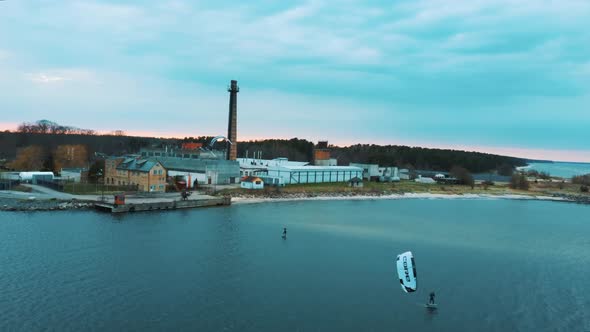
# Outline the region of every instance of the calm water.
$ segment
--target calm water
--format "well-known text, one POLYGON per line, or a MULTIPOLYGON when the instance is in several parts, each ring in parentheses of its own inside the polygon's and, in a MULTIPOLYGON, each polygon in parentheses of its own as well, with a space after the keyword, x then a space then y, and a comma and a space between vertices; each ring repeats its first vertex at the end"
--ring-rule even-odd
POLYGON ((395 201, 349 201, 287 202, 151 214, 141 213, 119 217, 91 212, 23 213, 0 213, 0 331, 31 331, 48 330, 71 331, 399 331, 590 331, 590 206, 552 202, 492 200, 399 200, 395 201), (419 292, 412 294, 403 294, 394 271, 394 255, 406 250, 413 250, 418 270, 419 292), (430 290, 435 290, 440 308, 434 315, 422 307, 430 290), (284 242, 280 237, 283 225, 288 226, 288 239, 284 242))
POLYGON ((536 170, 540 172, 546 172, 553 176, 568 178, 578 175, 590 174, 590 163, 568 163, 556 162, 554 163, 532 163, 528 165, 531 167, 526 169, 532 169, 536 170))

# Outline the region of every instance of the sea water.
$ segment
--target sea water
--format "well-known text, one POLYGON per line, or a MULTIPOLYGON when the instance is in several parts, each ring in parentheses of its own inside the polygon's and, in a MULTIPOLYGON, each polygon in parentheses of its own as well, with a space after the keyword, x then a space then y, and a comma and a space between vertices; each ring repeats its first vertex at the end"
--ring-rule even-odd
POLYGON ((567 178, 579 175, 590 174, 590 163, 575 163, 557 162, 552 163, 531 163, 524 169, 528 170, 531 169, 536 170, 540 172, 544 172, 548 173, 552 176, 567 178))
POLYGON ((291 202, 237 205, 229 207, 155 213, 139 213, 120 216, 91 212, 0 213, 0 331, 405 331, 590 331, 590 206, 556 202, 482 199, 478 200, 416 200, 328 201, 291 202), (396 254, 409 250, 413 252, 417 264, 418 292, 405 294, 400 287, 395 267, 396 254), (435 291, 439 309, 433 312, 424 308, 430 291, 435 291), (283 227, 288 229, 287 240, 281 238, 283 227))

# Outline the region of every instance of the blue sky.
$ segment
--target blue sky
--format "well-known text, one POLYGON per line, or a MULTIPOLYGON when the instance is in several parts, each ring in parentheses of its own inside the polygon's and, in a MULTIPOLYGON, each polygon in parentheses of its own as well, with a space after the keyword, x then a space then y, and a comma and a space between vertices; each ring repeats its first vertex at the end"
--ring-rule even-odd
POLYGON ((327 139, 336 144, 369 143, 415 145, 476 150, 551 159, 590 161, 590 2, 586 0, 545 1, 539 0, 399 0, 283 1, 253 0, 238 4, 234 1, 84 1, 35 1, 9 0, 0 2, 0 127, 13 128, 17 123, 42 119, 102 131, 121 129, 131 133, 169 136, 223 135, 227 127, 227 85, 231 79, 239 80, 239 138, 246 139, 274 137, 289 138, 327 139))

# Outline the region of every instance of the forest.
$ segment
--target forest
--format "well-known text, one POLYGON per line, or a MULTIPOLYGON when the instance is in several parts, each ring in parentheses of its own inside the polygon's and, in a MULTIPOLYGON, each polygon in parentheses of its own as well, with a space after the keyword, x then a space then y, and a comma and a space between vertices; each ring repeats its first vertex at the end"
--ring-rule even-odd
MULTIPOLYGON (((201 142, 207 144, 212 137, 203 136, 199 137, 170 138, 140 137, 126 136, 124 132, 118 130, 108 134, 97 134, 94 130, 77 129, 42 120, 31 124, 21 124, 15 132, 8 131, 0 132, 0 159, 19 163, 18 152, 25 152, 29 155, 37 155, 45 159, 36 162, 46 167, 55 162, 48 159, 65 154, 63 149, 76 149, 81 157, 92 161, 98 153, 106 155, 120 155, 137 152, 144 147, 178 147, 184 142, 201 142)), ((331 157, 337 159, 339 165, 347 165, 352 162, 359 163, 374 163, 383 166, 394 166, 415 169, 449 171, 455 166, 460 166, 474 173, 486 172, 499 169, 502 173, 509 173, 514 167, 526 165, 527 159, 476 152, 391 145, 358 144, 344 147, 329 145, 331 157)), ((290 139, 272 139, 238 142, 238 157, 251 157, 260 152, 263 159, 283 157, 296 161, 313 161, 314 143, 305 139, 294 138, 290 139)), ((21 157, 20 163, 27 163, 21 157)))

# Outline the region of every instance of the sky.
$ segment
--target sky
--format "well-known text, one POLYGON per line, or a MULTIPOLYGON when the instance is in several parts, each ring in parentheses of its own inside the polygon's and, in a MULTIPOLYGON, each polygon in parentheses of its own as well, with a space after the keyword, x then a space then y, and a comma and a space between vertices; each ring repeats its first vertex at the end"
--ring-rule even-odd
POLYGON ((342 145, 361 143, 392 144, 473 150, 532 158, 590 162, 590 0, 346 0, 274 1, 266 0, 232 1, 132 0, 104 1, 0 0, 0 129, 15 129, 19 123, 47 119, 61 124, 107 132, 119 129, 131 134, 177 137, 227 134, 228 81, 238 79, 238 136, 240 140, 296 137, 342 145))

